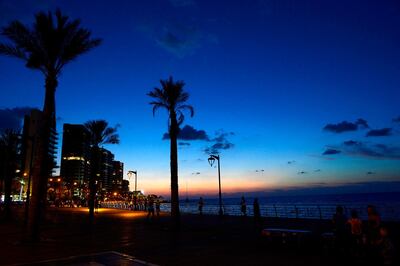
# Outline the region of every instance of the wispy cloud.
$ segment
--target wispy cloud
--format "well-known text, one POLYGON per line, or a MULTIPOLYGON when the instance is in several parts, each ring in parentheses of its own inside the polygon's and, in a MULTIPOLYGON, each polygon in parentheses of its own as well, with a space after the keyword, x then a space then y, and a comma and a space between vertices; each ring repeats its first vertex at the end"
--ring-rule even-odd
POLYGON ((341 153, 341 152, 340 150, 328 148, 329 149, 327 149, 321 154, 324 155, 333 155, 341 153))
POLYGON ((191 144, 187 142, 179 142, 178 145, 181 146, 190 146, 191 144))
MULTIPOLYGON (((200 140, 209 141, 209 138, 207 134, 204 130, 198 130, 193 127, 189 125, 185 125, 180 131, 178 135, 178 139, 187 141, 200 140)), ((165 140, 169 139, 170 138, 168 133, 165 133, 162 139, 165 140)), ((184 143, 186 142, 181 142, 184 143)))
POLYGON ((215 143, 205 148, 204 151, 207 154, 218 154, 223 150, 233 149, 234 145, 233 143, 229 141, 228 137, 234 135, 234 133, 232 132, 227 132, 221 129, 222 130, 217 131, 216 133, 216 137, 210 141, 215 143))
POLYGON ((366 137, 381 137, 388 136, 392 135, 392 128, 383 128, 381 129, 377 129, 371 130, 367 132, 366 137))
POLYGON ((351 156, 359 156, 374 159, 400 160, 400 147, 392 145, 371 143, 367 142, 355 141, 345 141, 340 147, 344 154, 351 156))
POLYGON ((400 116, 397 117, 392 119, 392 121, 396 123, 400 123, 400 116))
POLYGON ((361 118, 359 119, 353 123, 354 122, 343 121, 339 123, 335 124, 328 124, 322 129, 325 131, 327 131, 335 133, 340 133, 352 131, 357 131, 358 129, 362 129, 369 128, 367 121, 361 118))

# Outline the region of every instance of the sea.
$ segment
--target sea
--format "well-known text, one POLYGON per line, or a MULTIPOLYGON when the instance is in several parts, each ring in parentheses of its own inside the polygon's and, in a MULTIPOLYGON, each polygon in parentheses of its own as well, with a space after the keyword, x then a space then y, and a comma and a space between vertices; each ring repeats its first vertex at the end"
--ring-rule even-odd
MULTIPOLYGON (((367 215, 366 211, 368 205, 374 205, 383 220, 390 221, 400 221, 400 192, 388 192, 384 193, 380 193, 365 193, 343 194, 304 195, 259 197, 258 199, 262 216, 269 217, 319 219, 331 219, 335 212, 336 206, 340 205, 344 207, 346 213, 349 217, 352 210, 356 210, 362 219, 366 219, 367 215)), ((223 196, 222 203, 222 208, 225 215, 242 215, 240 207, 241 197, 233 197, 223 196)), ((180 202, 181 211, 185 213, 198 213, 198 204, 199 198, 188 197, 182 199, 180 202)), ((210 214, 217 214, 219 210, 219 198, 204 198, 204 202, 203 213, 210 214)), ((253 216, 253 207, 254 197, 245 197, 246 205, 246 215, 253 216)), ((168 212, 170 208, 169 204, 163 204, 162 209, 168 212)))

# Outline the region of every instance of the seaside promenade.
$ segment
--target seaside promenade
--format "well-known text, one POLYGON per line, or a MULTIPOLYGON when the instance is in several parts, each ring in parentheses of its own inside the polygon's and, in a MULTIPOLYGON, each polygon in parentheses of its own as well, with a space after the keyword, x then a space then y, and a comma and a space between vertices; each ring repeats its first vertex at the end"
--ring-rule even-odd
MULTIPOLYGON (((25 264, 81 256, 85 258, 89 254, 116 252, 132 256, 142 261, 160 265, 333 265, 337 265, 343 258, 338 257, 332 250, 326 249, 318 241, 304 245, 289 246, 271 245, 261 237, 259 228, 255 227, 253 219, 249 217, 226 217, 220 218, 216 216, 182 215, 182 228, 180 232, 171 232, 169 214, 162 213, 160 219, 146 220, 146 212, 138 212, 110 209, 100 209, 96 217, 94 226, 89 230, 88 225, 88 214, 86 208, 49 208, 43 230, 43 238, 41 242, 36 244, 21 243, 22 233, 21 228, 22 222, 19 218, 12 222, 0 224, 0 265, 25 264)), ((274 220, 262 220, 262 226, 274 226, 297 227, 322 231, 329 229, 329 221, 321 224, 321 221, 284 219, 274 220)), ((52 263, 36 265, 61 265, 53 261, 52 263)), ((126 264, 130 265, 144 265, 142 264, 126 264)))

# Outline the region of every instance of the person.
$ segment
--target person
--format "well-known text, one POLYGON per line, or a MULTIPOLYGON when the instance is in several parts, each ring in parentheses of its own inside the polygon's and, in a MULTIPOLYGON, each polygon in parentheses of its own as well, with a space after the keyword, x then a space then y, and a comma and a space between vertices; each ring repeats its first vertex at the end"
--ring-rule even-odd
POLYGON ((146 200, 148 209, 148 212, 147 219, 149 219, 151 215, 152 219, 154 219, 154 201, 153 197, 149 197, 148 202, 146 198, 146 200))
POLYGON ((158 218, 160 215, 160 200, 161 199, 157 198, 155 206, 156 206, 156 214, 158 218))
POLYGON ((351 235, 352 241, 351 240, 353 254, 356 256, 361 255, 359 254, 362 241, 362 223, 361 219, 358 218, 358 214, 356 210, 353 209, 351 212, 351 217, 347 222, 350 226, 351 235))
POLYGON ((95 209, 95 213, 98 213, 99 209, 99 202, 97 198, 96 197, 94 204, 95 209))
POLYGON ((345 248, 347 232, 346 228, 347 220, 345 215, 344 214, 344 210, 342 206, 339 205, 336 207, 336 211, 332 218, 333 230, 336 240, 336 247, 339 248, 345 248))
POLYGON ((384 265, 393 265, 395 254, 395 249, 393 244, 390 238, 389 237, 389 233, 387 228, 382 226, 379 230, 379 239, 377 242, 379 248, 381 259, 384 265))
POLYGON ((379 229, 381 220, 379 215, 374 205, 368 205, 367 208, 368 219, 367 222, 367 234, 368 244, 373 245, 375 245, 379 237, 379 229))
POLYGON ((261 217, 260 208, 257 196, 255 199, 254 197, 253 207, 254 217, 255 225, 258 227, 260 225, 261 217))
POLYGON ((203 214, 203 210, 204 202, 202 197, 200 197, 198 204, 198 208, 200 216, 201 215, 203 214))
POLYGON ((247 209, 246 202, 244 196, 242 196, 241 199, 241 204, 240 202, 241 208, 241 212, 243 216, 246 216, 247 214, 247 209))
POLYGON ((137 210, 138 210, 137 206, 138 200, 137 202, 137 197, 135 194, 133 197, 133 203, 135 212, 137 210))

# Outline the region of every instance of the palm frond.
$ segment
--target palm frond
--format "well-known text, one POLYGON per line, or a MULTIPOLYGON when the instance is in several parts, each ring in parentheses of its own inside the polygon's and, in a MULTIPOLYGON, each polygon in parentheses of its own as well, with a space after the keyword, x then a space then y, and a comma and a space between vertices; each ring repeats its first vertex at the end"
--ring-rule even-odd
POLYGON ((105 120, 90 120, 84 124, 89 134, 90 142, 92 146, 97 147, 98 147, 103 144, 118 144, 119 142, 119 135, 116 133, 117 131, 118 126, 114 127, 110 127, 108 126, 108 122, 105 120))
POLYGON ((193 117, 194 115, 194 108, 190 105, 180 105, 176 108, 179 110, 188 110, 190 112, 190 116, 193 117))
POLYGON ((27 60, 27 58, 26 54, 22 50, 15 46, 3 44, 0 44, 0 54, 2 54, 8 56, 16 57, 25 60, 27 60))

